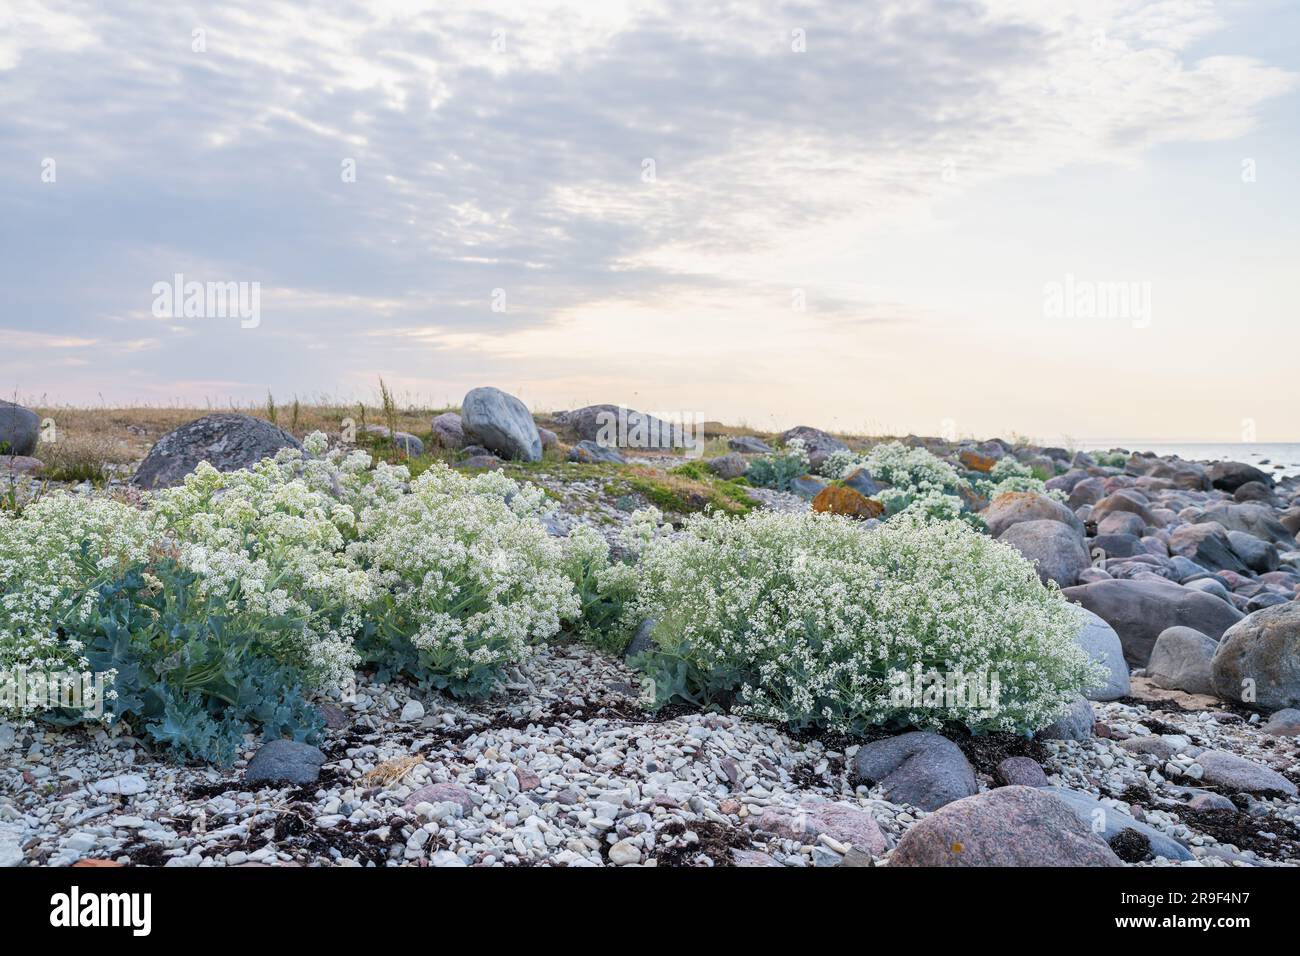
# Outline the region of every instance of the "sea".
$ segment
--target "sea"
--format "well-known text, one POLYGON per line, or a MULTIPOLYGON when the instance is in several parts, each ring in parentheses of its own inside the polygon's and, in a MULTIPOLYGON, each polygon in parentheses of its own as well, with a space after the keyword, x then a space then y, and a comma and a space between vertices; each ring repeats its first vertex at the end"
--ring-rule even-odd
POLYGON ((1198 443, 1156 442, 1128 439, 1099 439, 1076 442, 1078 447, 1086 451, 1108 451, 1115 447, 1131 451, 1150 452, 1160 456, 1176 455, 1185 460, 1203 462, 1229 460, 1250 464, 1278 478, 1300 475, 1300 443, 1198 443))

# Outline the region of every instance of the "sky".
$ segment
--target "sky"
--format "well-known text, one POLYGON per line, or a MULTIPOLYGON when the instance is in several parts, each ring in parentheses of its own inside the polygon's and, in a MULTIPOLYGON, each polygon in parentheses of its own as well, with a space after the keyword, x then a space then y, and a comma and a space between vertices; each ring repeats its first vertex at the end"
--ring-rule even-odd
POLYGON ((497 385, 543 411, 603 402, 772 429, 803 423, 858 433, 1030 437, 1052 442, 1114 436, 1160 441, 1300 441, 1292 383, 1300 342, 1300 7, 1288 2, 1001 0, 837 3, 729 2, 241 2, 160 4, 130 0, 4 0, 0 5, 0 394, 43 404, 224 404, 376 398, 380 377, 406 402, 453 406, 475 385, 497 385), (207 294, 232 282, 246 309, 207 294))

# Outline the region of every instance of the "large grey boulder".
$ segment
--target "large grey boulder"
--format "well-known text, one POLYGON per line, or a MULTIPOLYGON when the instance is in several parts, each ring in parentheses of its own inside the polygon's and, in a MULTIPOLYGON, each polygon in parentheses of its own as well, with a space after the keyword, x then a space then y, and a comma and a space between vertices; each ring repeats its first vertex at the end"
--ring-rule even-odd
POLYGON ((301 444, 290 433, 267 421, 240 413, 220 413, 203 417, 185 424, 163 436, 152 448, 133 476, 132 483, 147 490, 178 485, 204 460, 222 473, 249 467, 285 448, 301 449, 301 444))
POLYGON ((1296 538, 1277 518, 1271 508, 1262 504, 1221 502, 1211 506, 1195 518, 1195 523, 1217 522, 1226 529, 1240 531, 1277 545, 1287 551, 1296 548, 1296 538))
POLYGON ((1097 798, 1085 793, 1058 786, 1048 786, 1041 789, 1045 792, 1055 796, 1071 808, 1080 822, 1108 843, 1125 830, 1133 830, 1143 835, 1149 842, 1153 853, 1157 856, 1176 861, 1188 861, 1195 858, 1188 848, 1151 826, 1139 821, 1121 809, 1104 804, 1097 798))
POLYGON ((1147 676, 1159 687, 1186 691, 1190 693, 1214 695, 1210 664, 1218 647, 1218 641, 1190 627, 1176 626, 1163 631, 1156 639, 1147 667, 1147 676))
POLYGON ((1215 521, 1180 526, 1170 534, 1168 545, 1170 553, 1182 556, 1211 571, 1228 570, 1241 574, 1248 573, 1248 569, 1231 546, 1226 529, 1215 521))
POLYGON ((555 415, 556 422, 574 430, 580 439, 596 442, 605 446, 650 451, 695 448, 695 437, 678 425, 635 410, 610 404, 598 404, 555 415))
POLYGON ((1009 785, 952 802, 911 827, 900 840, 889 861, 889 866, 1012 867, 1119 866, 1121 862, 1107 844, 1078 818, 1074 810, 1062 800, 1042 789, 1009 785))
POLYGON ((1073 512, 1063 504, 1047 496, 1034 492, 1008 492, 1000 495, 992 501, 983 514, 990 535, 997 538, 1013 525, 1029 521, 1048 520, 1059 522, 1072 530, 1079 536, 1083 536, 1083 524, 1073 512))
POLYGON ((0 454, 8 456, 30 456, 36 448, 40 435, 40 418, 31 410, 8 401, 0 400, 0 454))
POLYGON ((1100 617, 1078 604, 1070 604, 1071 608, 1081 620, 1083 625, 1075 640, 1092 660, 1106 668, 1106 679, 1102 684, 1084 691, 1084 698, 1094 701, 1111 701, 1127 696, 1130 691, 1130 671, 1124 658, 1122 644, 1115 630, 1100 617))
POLYGON ((1207 474, 1214 488, 1230 492, 1234 492, 1243 485, 1249 482, 1258 482, 1272 488, 1274 481, 1270 475, 1251 465, 1238 462, 1222 461, 1213 463, 1207 470, 1207 474))
POLYGON ((1156 639, 1165 629, 1180 625, 1192 627, 1216 639, 1244 617, 1239 611, 1218 597, 1152 576, 1138 580, 1116 579, 1096 582, 1065 589, 1063 593, 1068 600, 1079 603, 1098 615, 1114 628, 1123 645, 1125 658, 1131 667, 1146 667, 1156 639))
POLYGON ((1090 566, 1090 557, 1082 537, 1071 527, 1057 520, 1042 519, 1021 522, 1010 526, 999 536, 998 540, 1013 547, 1034 564, 1039 577, 1045 584, 1053 580, 1063 588, 1076 585, 1079 572, 1090 566))
POLYGON ((463 429, 467 440, 479 444, 504 458, 527 461, 539 461, 542 454, 541 438, 531 413, 519 399, 494 387, 478 387, 470 391, 463 400, 461 414, 463 429))
POLYGON ((867 743, 860 748, 854 760, 854 780, 871 785, 881 783, 886 800, 894 803, 906 803, 929 812, 979 791, 974 771, 959 747, 948 739, 933 733, 917 731, 867 743))
POLYGON ((1266 709, 1277 709, 1300 706, 1300 602, 1294 601, 1257 611, 1235 625, 1223 635, 1211 664, 1213 686, 1216 694, 1223 698, 1255 704, 1266 709))

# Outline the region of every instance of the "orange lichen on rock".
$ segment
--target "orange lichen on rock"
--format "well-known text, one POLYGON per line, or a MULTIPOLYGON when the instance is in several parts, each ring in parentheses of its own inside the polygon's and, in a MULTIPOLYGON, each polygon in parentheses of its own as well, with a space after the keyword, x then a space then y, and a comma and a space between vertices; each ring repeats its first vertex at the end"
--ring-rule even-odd
POLYGON ((969 470, 984 473, 989 473, 998 460, 993 457, 971 449, 965 449, 960 452, 958 457, 963 466, 969 470))
POLYGON ((879 502, 863 495, 854 489, 840 485, 831 485, 819 492, 812 502, 812 510, 861 519, 878 518, 884 511, 884 506, 879 502))

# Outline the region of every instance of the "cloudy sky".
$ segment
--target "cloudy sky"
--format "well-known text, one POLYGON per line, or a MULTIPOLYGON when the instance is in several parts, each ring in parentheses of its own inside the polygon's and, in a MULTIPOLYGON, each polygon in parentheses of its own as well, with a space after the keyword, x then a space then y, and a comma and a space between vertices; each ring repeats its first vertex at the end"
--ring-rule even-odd
POLYGON ((1300 342, 1300 14, 1293 3, 1126 0, 842 3, 692 2, 244 2, 158 4, 149 0, 2 0, 0 14, 0 378, 6 392, 51 403, 212 402, 373 397, 380 375, 409 401, 456 404, 470 386, 495 383, 543 410, 606 401, 768 427, 802 422, 855 431, 1235 441, 1248 421, 1261 441, 1300 441, 1292 383, 1300 342), (158 283, 258 283, 258 317, 156 314, 158 283))

